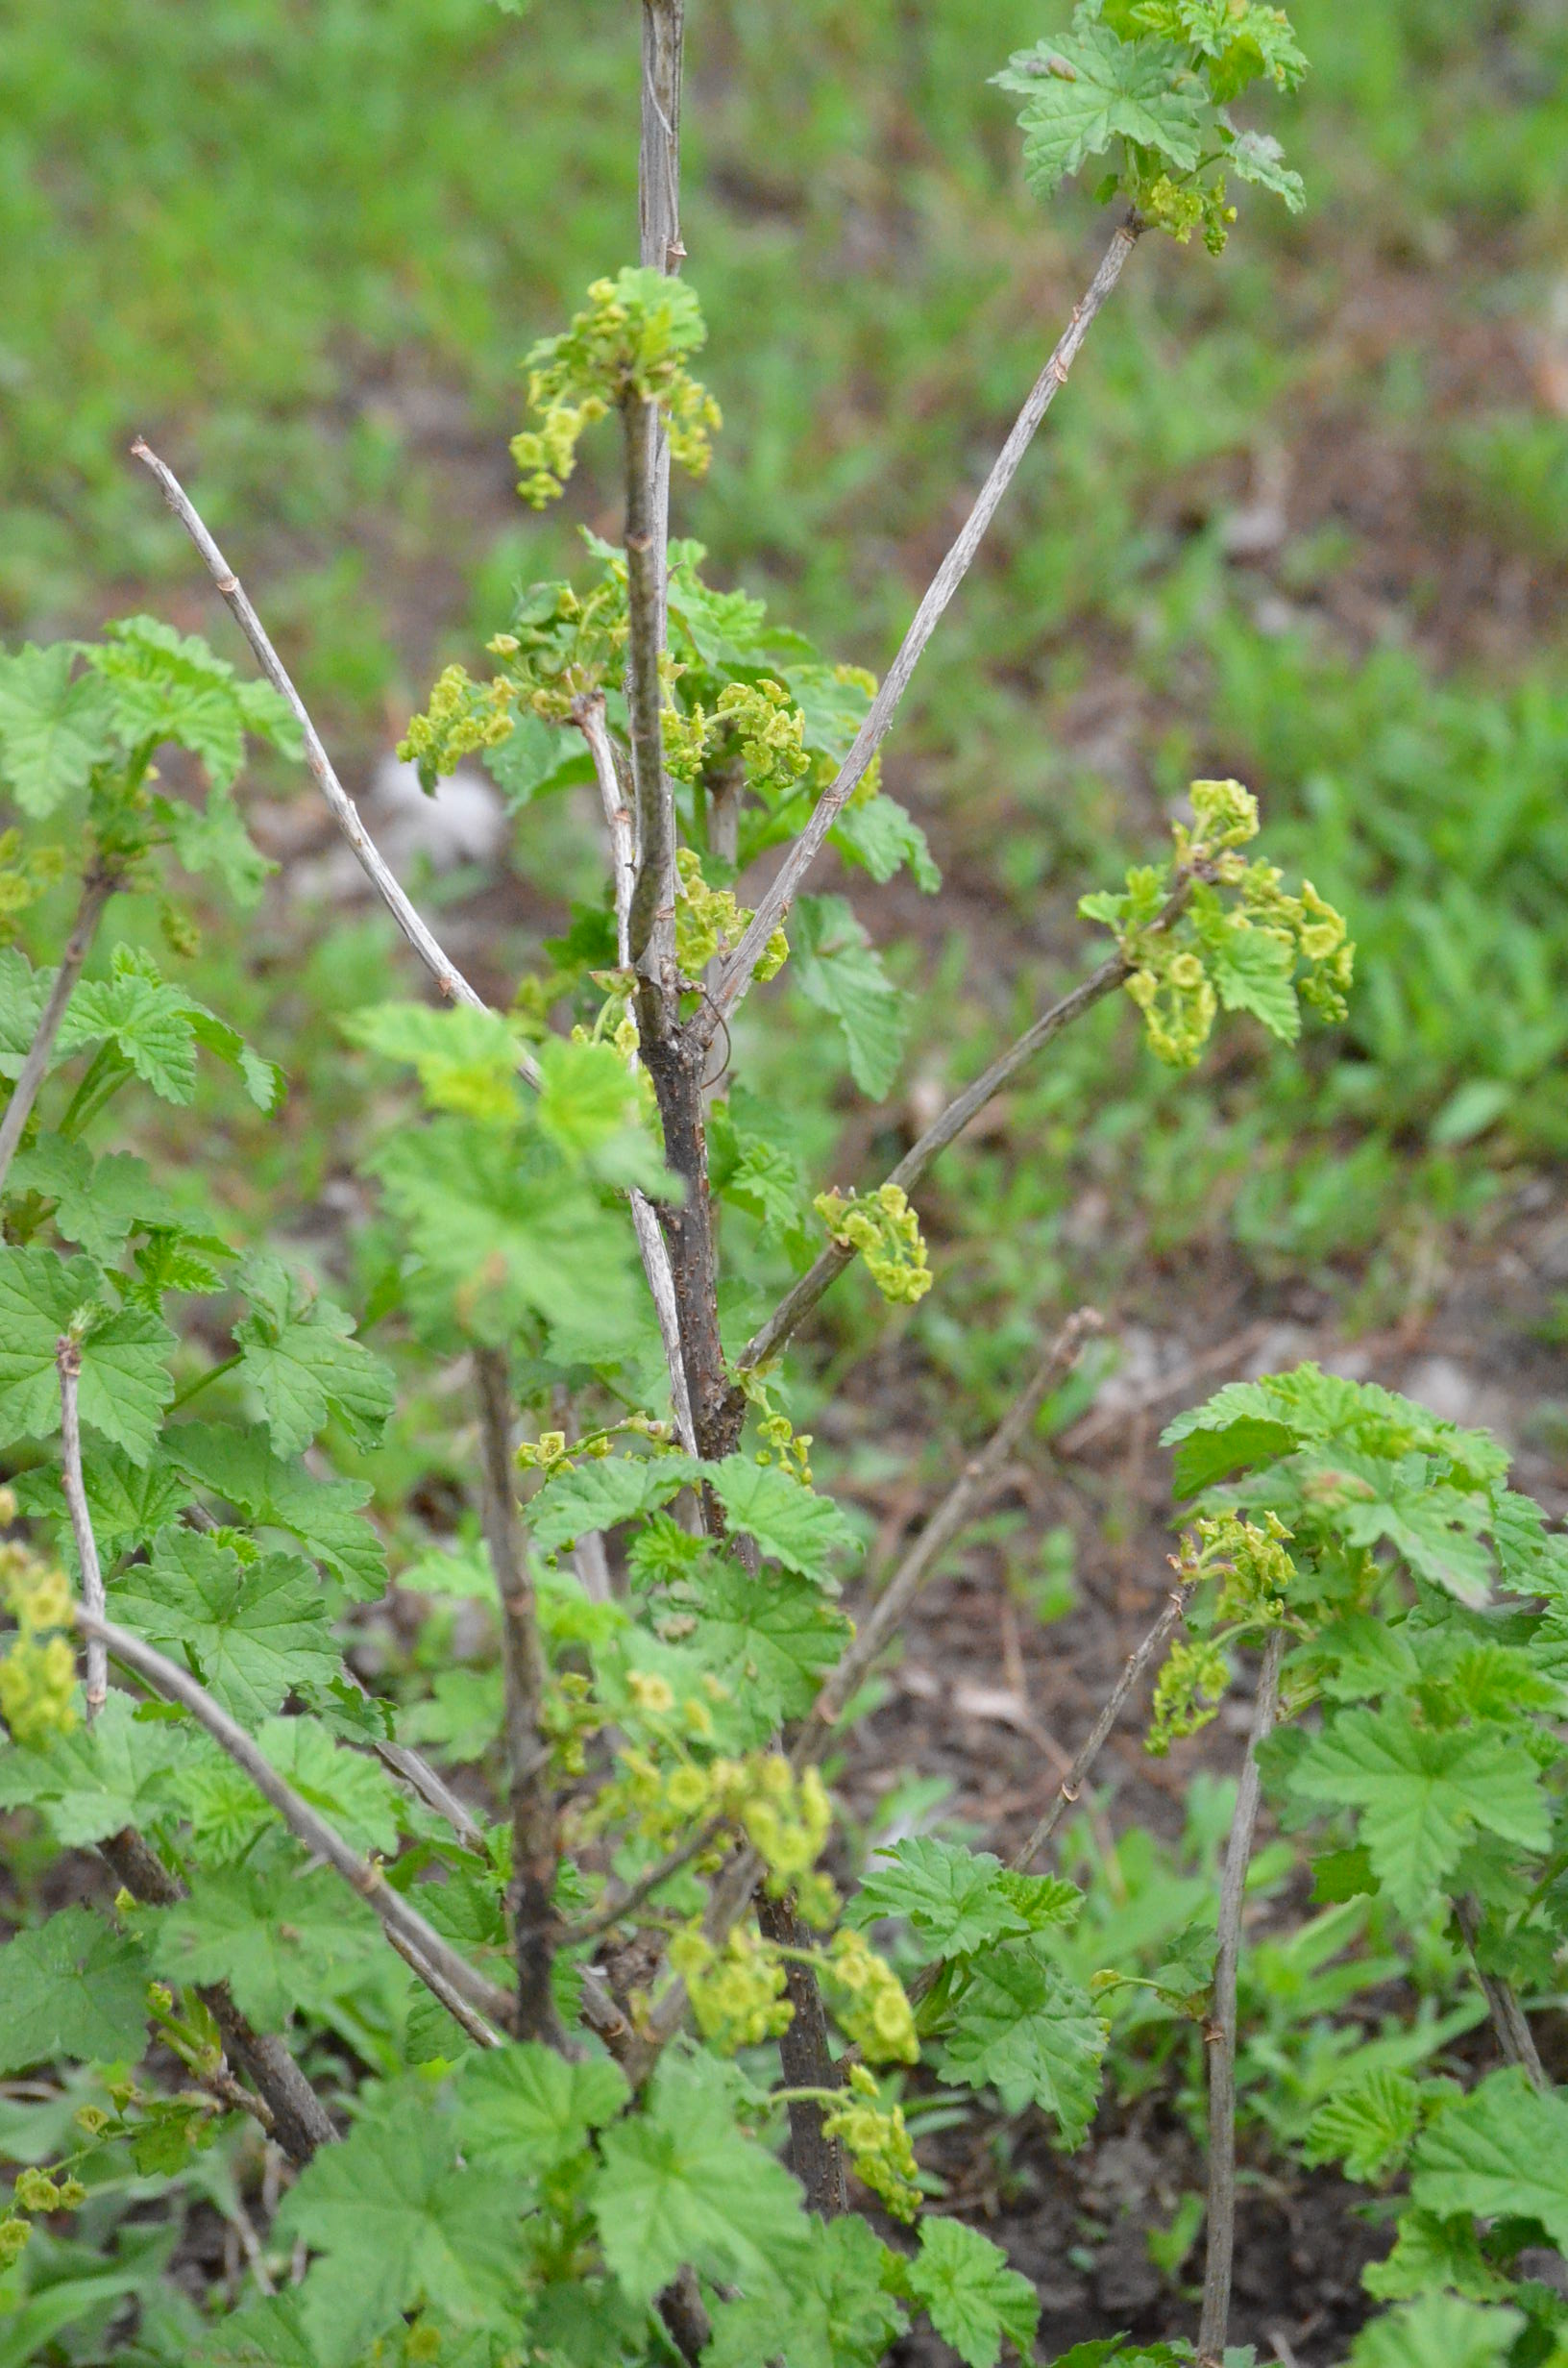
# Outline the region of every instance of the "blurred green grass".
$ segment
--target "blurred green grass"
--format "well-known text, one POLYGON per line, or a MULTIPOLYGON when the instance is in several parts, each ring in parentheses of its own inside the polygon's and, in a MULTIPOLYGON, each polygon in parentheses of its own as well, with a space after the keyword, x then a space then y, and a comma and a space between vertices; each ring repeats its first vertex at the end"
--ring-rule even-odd
MULTIPOLYGON (((1134 1051, 1128 1015, 1105 1014, 1018 1096, 1008 1144, 965 1149, 937 1212, 967 1306, 1031 1309, 1062 1284, 1066 1213, 1103 1184, 1126 1217, 1090 1260, 1121 1269, 1144 1247, 1213 1237, 1267 1275, 1299 1261, 1358 1292, 1402 1219, 1446 1226, 1482 1205, 1491 1177, 1568 1149, 1567 684, 1561 668, 1568 470, 1568 19, 1555 0, 1305 0, 1295 12, 1314 73, 1277 127, 1307 176, 1311 210, 1296 225, 1251 204, 1221 263, 1147 240, 919 678, 889 767, 948 857, 954 896, 899 957, 929 1008, 923 1061, 952 1080, 1075 961, 1074 899, 1156 838, 1189 771, 1238 772, 1263 795, 1271 850, 1349 908, 1363 961, 1350 1026, 1283 1062, 1242 1043, 1179 1088, 1134 1051)), ((472 654, 511 577, 570 564, 575 520, 615 530, 614 483, 591 458, 561 519, 541 526, 511 506, 504 438, 517 422, 520 355, 633 245, 636 12, 627 0, 541 1, 521 23, 476 0, 20 0, 0 51, 0 629, 43 635, 144 602, 213 629, 205 584, 124 448, 145 430, 195 485, 353 768, 384 747, 440 659, 472 654)), ((882 663, 1105 233, 1082 199, 1042 211, 1022 190, 1009 111, 985 77, 1066 12, 1061 0, 691 0, 687 242, 712 331, 706 372, 727 415, 711 482, 680 493, 680 525, 837 654, 882 663)), ((385 955, 373 929, 304 989, 282 941, 241 994, 264 1034, 270 1006, 306 1089, 342 1061, 325 1003, 370 993, 385 955)), ((323 1140, 304 1117, 260 1181, 279 1195, 319 1185, 353 1127, 323 1140)), ((778 1099, 819 1103, 818 1066, 777 1030, 757 1055, 778 1099)), ((879 936, 909 935, 919 916, 894 895, 871 907, 879 936)))

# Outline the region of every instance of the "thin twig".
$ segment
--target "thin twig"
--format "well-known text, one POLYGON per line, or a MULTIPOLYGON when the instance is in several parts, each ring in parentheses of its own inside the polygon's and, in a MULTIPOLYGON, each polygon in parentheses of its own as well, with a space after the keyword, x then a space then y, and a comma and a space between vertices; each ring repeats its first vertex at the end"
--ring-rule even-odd
MULTIPOLYGON (((1108 957, 1078 986, 1051 1005, 939 1115, 884 1180, 912 1194, 940 1155, 1019 1070, 1061 1032, 1126 982, 1133 966, 1119 953, 1108 957)), ((855 1252, 831 1242, 743 1350, 737 1364, 742 1371, 754 1370, 772 1359, 853 1260, 855 1252)), ((1150 930, 1167 928, 1188 902, 1191 882, 1183 879, 1173 891, 1150 930)))
POLYGON ((553 2002, 551 1974, 553 1952, 552 1903, 558 1865, 558 1820, 551 1780, 551 1745, 542 1721, 548 1675, 535 1592, 520 1521, 513 1477, 513 1411, 507 1357, 500 1348, 480 1347, 474 1356, 480 1421, 484 1534, 501 1602, 509 1808, 512 1827, 512 1916, 518 1985, 517 2035, 560 2047, 563 2036, 553 2002))
POLYGON ((130 1631, 83 1611, 77 1613, 77 1623, 90 1637, 101 1639, 110 1655, 165 1699, 182 1705, 243 1771, 308 1852, 324 1860, 365 1901, 388 1934, 407 1941, 419 1958, 491 2020, 508 2029, 514 2017, 513 2000, 463 1959, 386 1880, 379 1863, 361 1858, 331 1826, 281 1777, 252 1739, 190 1673, 130 1631))
POLYGON ((1075 1756, 1053 1801, 1012 1863, 1015 1872, 1029 1868, 1081 1795, 1083 1787, 1130 1695, 1185 1614, 1191 1588, 1188 1582, 1173 1589, 1158 1619, 1130 1657, 1088 1738, 1075 1756))
POLYGON ((718 1816, 709 1819, 683 1842, 667 1853, 632 1884, 616 1889, 595 1912, 557 1931, 557 1946, 563 1949, 589 1943, 626 1920, 659 1889, 713 1843, 725 1829, 727 1819, 718 1816))
POLYGON ((674 937, 675 829, 673 787, 663 766, 660 659, 663 643, 663 545, 660 538, 654 465, 656 405, 629 392, 623 407, 626 503, 625 531, 628 617, 626 690, 636 813, 636 858, 628 916, 628 959, 644 984, 643 1003, 660 1007, 660 1032, 674 1024, 674 937))
MULTIPOLYGON (((68 1333, 58 1338, 56 1357, 61 1390, 62 1444, 61 1476, 80 1569, 84 1608, 96 1619, 103 1619, 106 1610, 105 1585, 84 1483, 79 1408, 81 1344, 68 1333)), ((108 1657, 102 1642, 89 1638, 86 1645, 85 1704, 86 1724, 91 1725, 107 1701, 108 1657)))
POLYGON ((919 1534, 818 1695, 805 1732, 798 1738, 793 1754, 797 1766, 810 1757, 827 1729, 833 1726, 881 1651, 902 1622, 914 1599, 950 1543, 978 1515, 1046 1395, 1074 1366, 1085 1341, 1104 1327, 1098 1312, 1085 1307, 1070 1318, 1037 1363, 1024 1385, 986 1445, 967 1463, 960 1477, 919 1534))
MULTIPOLYGON (((680 144, 685 0, 643 0, 640 157, 639 161, 639 259, 642 265, 674 276, 685 259, 680 227, 680 144)), ((671 457, 667 430, 655 407, 647 422, 651 458, 654 542, 658 581, 659 647, 664 647, 671 457)))
POLYGON ((1476 1901, 1467 1895, 1454 1900, 1455 1913, 1487 2006, 1493 2030, 1505 2061, 1524 2070, 1533 2086, 1545 2092, 1549 2084, 1525 2010, 1511 1984, 1506 1978, 1486 1972, 1482 1965, 1479 1951, 1481 1920, 1476 1901))
POLYGON ((1242 1771, 1223 1871, 1212 2013, 1208 2031, 1210 2152, 1205 2278, 1197 2354, 1200 2368, 1220 2368, 1229 2322, 1235 2230, 1237 1987, 1244 1894, 1261 1792, 1260 1748, 1271 1733, 1277 1713, 1280 1670, 1286 1640, 1285 1630, 1270 1633, 1262 1657, 1246 1761, 1242 1771))
POLYGON ((437 1970, 424 1961, 410 1943, 389 1930, 386 1936, 391 1945, 470 2038, 482 2048, 493 2049, 503 2045, 502 2037, 437 1970))
MULTIPOLYGON (((630 908, 636 875, 632 813, 625 803, 605 718, 603 696, 597 694, 575 703, 573 715, 591 752, 610 842, 617 925, 618 963, 630 969, 630 908)), ((634 1187, 629 1196, 638 1242, 663 1344, 677 1434, 686 1452, 695 1456, 698 1449, 682 1347, 674 1284, 668 1247, 653 1205, 634 1187)))
POLYGON ((95 860, 85 876, 74 923, 36 1032, 0 1122, 0 1191, 3 1187, 47 1071, 61 1023, 91 946, 100 915, 119 883, 117 876, 95 860))
MULTIPOLYGON (((1139 235, 1138 227, 1130 222, 1117 228, 1091 282, 1027 400, 966 523, 924 597, 845 763, 758 903, 754 916, 727 963, 714 1001, 717 1014, 728 1018, 745 994, 770 937, 782 921, 827 834, 879 750, 926 645, 967 574, 989 527, 1056 394, 1064 384, 1085 335, 1120 276, 1139 235)), ((700 1015, 695 1024, 706 1040, 712 1034, 713 1018, 700 1015)))
MULTIPOLYGON (((130 449, 158 481, 167 504, 200 553, 217 588, 250 644, 264 676, 288 705, 300 728, 307 765, 352 851, 401 931, 447 999, 480 1011, 488 1007, 423 922, 376 847, 339 779, 306 708, 242 586, 173 471, 138 436, 130 449)), ((537 1085, 540 1073, 530 1055, 521 1053, 518 1066, 537 1085)))

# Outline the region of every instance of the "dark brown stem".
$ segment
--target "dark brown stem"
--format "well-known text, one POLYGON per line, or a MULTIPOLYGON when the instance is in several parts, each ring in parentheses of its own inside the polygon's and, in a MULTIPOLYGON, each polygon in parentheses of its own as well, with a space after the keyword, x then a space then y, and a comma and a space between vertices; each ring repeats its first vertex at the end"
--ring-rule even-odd
MULTIPOLYGON (((786 2088, 837 2089, 842 2078, 829 2051, 826 2019, 814 1968, 786 1958, 784 1964, 787 1991, 795 2014, 778 2041, 786 2088)), ((804 2190, 808 2208, 828 2220, 847 2208, 847 2190, 842 2144, 825 2134, 823 2107, 814 2098, 792 2098, 788 2107, 791 2129, 791 2165, 804 2190)), ((792 1899, 773 1900, 765 1893, 758 1898, 758 1919, 764 1936, 791 1951, 811 1948, 813 1936, 797 1922, 792 1899)))
POLYGON ((119 883, 116 876, 94 861, 86 874, 72 929, 37 1029, 0 1122, 0 1191, 4 1187, 9 1171, 47 1072, 55 1044, 72 994, 89 951, 102 910, 119 883))
POLYGON ((562 2046, 563 2036, 553 2002, 551 1976, 553 1949, 553 1897, 558 1862, 558 1816, 550 1779, 550 1747, 543 1721, 547 1668, 513 1479, 511 1391, 506 1357, 499 1349, 479 1348, 474 1358, 480 1417, 484 1532, 501 1602, 509 1806, 513 1838, 512 1912, 518 1981, 518 2036, 562 2046))
POLYGON ((680 1205, 661 1204, 658 1213, 667 1245, 693 1425, 699 1456, 720 1459, 734 1448, 744 1417, 744 1400, 730 1380, 723 1351, 717 1307, 717 1251, 709 1189, 702 1075, 704 1056, 686 1031, 654 1034, 663 1014, 655 991, 645 984, 639 1002, 642 1052, 660 1110, 667 1165, 681 1179, 685 1193, 680 1205))
POLYGON ((1486 2002, 1493 2030, 1505 2061, 1524 2070, 1533 2085, 1542 2092, 1550 2086, 1526 2013, 1510 1983, 1502 1977, 1488 1973, 1482 1966, 1479 1954, 1481 1919, 1476 1901, 1466 1895, 1453 1902, 1457 1920, 1467 1948, 1477 1979, 1486 2002))
POLYGON ((636 863, 628 919, 628 951, 631 964, 661 999, 655 1033, 670 1034, 677 1024, 674 950, 674 795, 663 766, 659 656, 663 642, 663 575, 652 440, 656 407, 629 391, 623 406, 626 486, 625 545, 628 599, 627 697, 637 826, 636 863))
POLYGON ((1277 1711, 1280 1668, 1286 1641, 1284 1630, 1274 1630, 1264 1647, 1246 1760, 1241 1776, 1223 1871, 1212 2010, 1208 2031, 1210 2148, 1206 2266, 1197 2354, 1200 2368, 1220 2368, 1229 2320, 1235 2233, 1237 1987, 1244 1895, 1261 1791, 1259 1750, 1273 1729, 1277 1711))
MULTIPOLYGON (((228 2057, 251 2078, 266 2109, 272 2136, 294 2163, 304 2166, 320 2146, 333 2142, 338 2134, 324 2106, 297 2065, 284 2040, 277 2035, 257 2033, 236 2007, 227 1983, 200 1986, 198 1993, 219 2029, 228 2057)), ((135 1829, 127 1828, 99 1844, 101 1854, 122 1887, 146 1906, 174 1905, 185 1896, 184 1887, 135 1829)))
POLYGON ((689 2368, 697 2368, 711 2340, 712 2329, 694 2271, 688 2265, 658 2297, 657 2307, 668 2333, 689 2368))

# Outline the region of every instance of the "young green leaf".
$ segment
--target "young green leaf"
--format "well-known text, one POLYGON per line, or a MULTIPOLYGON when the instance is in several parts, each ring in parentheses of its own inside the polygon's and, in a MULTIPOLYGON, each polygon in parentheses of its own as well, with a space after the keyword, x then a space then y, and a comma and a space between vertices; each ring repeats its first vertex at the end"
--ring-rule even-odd
POLYGON ((249 1727, 277 1711, 289 1690, 298 1684, 328 1684, 341 1666, 316 1574, 303 1558, 280 1551, 244 1563, 233 1548, 198 1532, 172 1527, 159 1534, 149 1562, 133 1566, 110 1590, 110 1614, 160 1648, 180 1657, 233 1714, 249 1727))
MULTIPOLYGON (((806 2263, 791 2287, 787 2324, 787 2356, 791 2368, 879 2368, 889 2346, 905 2330, 905 2316, 890 2288, 895 2258, 864 2220, 851 2211, 817 2228, 806 2263)), ((749 2368, 775 2356, 781 2333, 778 2300, 769 2296, 720 2305, 713 2314, 713 2341, 703 2355, 703 2368, 749 2368)))
POLYGON ((113 705, 103 684, 91 674, 74 675, 74 645, 62 643, 41 649, 30 644, 14 654, 0 653, 0 775, 23 813, 40 820, 86 786, 94 768, 114 752, 113 705))
POLYGON ((525 2182, 535 2187, 584 2150, 591 2133, 616 2121, 629 2100, 628 2083, 615 2064, 599 2059, 573 2062, 540 2044, 510 2045, 477 2056, 465 2067, 458 2089, 463 2158, 499 2181, 525 2182))
POLYGON ((372 1521, 362 1513, 373 1492, 366 1484, 343 1479, 322 1480, 273 1454, 262 1427, 181 1423, 169 1431, 163 1448, 175 1469, 263 1528, 277 1528, 294 1536, 341 1581, 356 1600, 375 1600, 386 1585, 386 1550, 372 1521))
POLYGON ((1015 55, 1006 69, 992 78, 997 86, 1026 100, 1019 118, 1025 137, 1025 168, 1032 188, 1048 197, 1090 157, 1102 155, 1117 137, 1156 152, 1180 173, 1188 173, 1199 163, 1204 94, 1181 48, 1171 42, 1146 39, 1123 43, 1090 6, 1078 7, 1071 31, 1015 55))
POLYGON ((844 899, 832 897, 799 898, 791 925, 792 975, 807 999, 838 1021, 845 1041, 852 1077, 863 1092, 879 1100, 890 1092, 901 1062, 908 1024, 907 999, 889 978, 878 954, 844 899))
POLYGON ((1539 2222, 1558 2250, 1568 2250, 1568 2097, 1557 2091, 1539 2093, 1522 2070, 1511 2067, 1494 2073, 1435 2117, 1417 2144, 1411 2184, 1412 2199, 1420 2207, 1444 2217, 1463 2212, 1484 2219, 1514 2217, 1539 2222))
POLYGON ((760 1464, 738 1452, 705 1468, 732 1526, 751 1536, 763 1553, 804 1578, 831 1586, 831 1560, 836 1554, 852 1550, 857 1542, 855 1532, 839 1507, 829 1498, 819 1495, 777 1466, 760 1464))
POLYGON ((882 1854, 869 1870, 849 1912, 850 1920, 862 1926, 890 1915, 905 1917, 930 1955, 949 1958, 968 1955, 1000 1938, 1021 1936, 1049 1921, 1067 1922, 1075 1915, 1083 1898, 1075 1887, 1051 1877, 1008 1876, 997 1858, 930 1837, 910 1837, 882 1854))
POLYGON ((0 2072, 9 2073, 61 2058, 99 2062, 139 2060, 145 2041, 148 1965, 140 1946, 117 1933, 86 1907, 74 1906, 56 1912, 41 1926, 14 1934, 0 1951, 0 2072))
POLYGON ((357 1446, 376 1445, 396 1402, 390 1369, 354 1338, 352 1320, 332 1303, 306 1293, 275 1256, 257 1254, 248 1261, 239 1280, 252 1311, 233 1329, 241 1353, 241 1370, 258 1394, 277 1452, 284 1458, 304 1451, 334 1413, 357 1446))
POLYGON ((557 1472, 542 1488, 529 1505, 529 1526, 535 1544, 551 1553, 596 1532, 661 1507, 695 1477, 698 1467, 681 1455, 649 1457, 609 1457, 557 1472))
POLYGON ((654 2073, 645 2111, 607 2130, 600 2142, 602 2166, 588 2196, 608 2264, 632 2300, 649 2304, 687 2262, 710 2279, 779 2300, 807 2270, 813 2238, 796 2184, 767 2151, 738 2130, 723 2067, 709 2058, 667 2054, 654 2073))
POLYGON ((82 1334, 80 1401, 82 1421, 122 1448, 135 1464, 145 1464, 153 1453, 162 1412, 174 1393, 167 1365, 176 1338, 154 1313, 135 1305, 112 1310, 105 1304, 103 1272, 91 1260, 80 1257, 66 1261, 46 1250, 0 1246, 0 1436, 7 1440, 52 1437, 61 1419, 57 1344, 83 1311, 90 1311, 82 1334))
POLYGON ((1429 2294, 1374 2321, 1358 2335, 1350 2356, 1349 2368, 1501 2368, 1526 2324, 1523 2312, 1509 2307, 1488 2307, 1446 2294, 1429 2294))
POLYGON ((951 2027, 941 2044, 943 2072, 971 2087, 994 2086, 1008 2113, 1019 2112, 1031 2102, 1054 2115, 1068 2145, 1083 2138, 1096 2108, 1109 2028, 1083 1989, 1041 1955, 1037 1943, 1017 1940, 999 1943, 966 1961, 966 1979, 951 2004, 951 2027))
POLYGON ((1370 1854, 1373 1871, 1402 1912, 1412 1920, 1427 1910, 1477 1826, 1527 1851, 1546 1848, 1550 1822, 1537 1766, 1498 1730, 1471 1732, 1419 1728, 1403 1703, 1388 1703, 1377 1712, 1357 1708, 1338 1714, 1313 1740, 1289 1772, 1290 1789, 1306 1803, 1352 1807, 1359 1812, 1360 1836, 1370 1854))
POLYGON ((1040 2302, 1029 2281, 1009 2267, 1003 2251, 977 2231, 955 2219, 932 2216, 920 2225, 920 2251, 904 2272, 911 2295, 925 2307, 938 2333, 956 2350, 968 2368, 995 2368, 1005 2340, 1025 2362, 1033 2359, 1040 2314, 1040 2302))
POLYGON ((415 2083, 362 2117, 341 2144, 321 2149, 283 2201, 276 2226, 282 2241, 306 2243, 316 2257, 301 2291, 302 2317, 318 2368, 350 2368, 399 2317, 425 2303, 458 2330, 506 2326, 520 2302, 519 2200, 504 2183, 461 2161, 458 2122, 415 2083))
POLYGON ((188 1897, 168 1908, 144 1912, 153 1964, 167 1980, 180 1985, 228 1981, 241 2010, 264 2028, 278 2028, 296 2007, 318 2012, 355 1986, 381 1952, 379 1928, 367 1911, 348 1894, 339 1877, 327 1867, 306 1871, 296 1862, 282 1861, 263 1870, 254 1865, 194 1870, 188 1897))

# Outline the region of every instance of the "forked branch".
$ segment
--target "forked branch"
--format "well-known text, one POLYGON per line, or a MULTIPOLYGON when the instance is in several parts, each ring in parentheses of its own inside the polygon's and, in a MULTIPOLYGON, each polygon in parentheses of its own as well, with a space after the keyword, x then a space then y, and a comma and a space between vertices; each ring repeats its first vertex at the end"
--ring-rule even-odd
POLYGON ((1029 396, 963 528, 928 589, 842 768, 757 904, 752 920, 729 959, 712 1001, 692 1024, 708 1043, 721 1019, 727 1022, 745 994, 770 938, 784 918, 827 834, 880 749, 924 649, 969 569, 987 530, 1036 433, 1066 378, 1089 329, 1116 284, 1139 234, 1131 221, 1117 228, 1096 273, 1029 396))
MULTIPOLYGON (((173 471, 138 436, 130 449, 158 481, 167 504, 200 553, 217 588, 247 639, 266 678, 286 702, 300 728, 307 765, 346 840, 404 938, 416 952, 445 999, 478 1010, 487 1006, 422 920, 371 839, 354 803, 345 791, 299 693, 278 654, 253 604, 173 471)), ((525 1053, 518 1064, 531 1082, 538 1083, 537 1065, 525 1053)))

